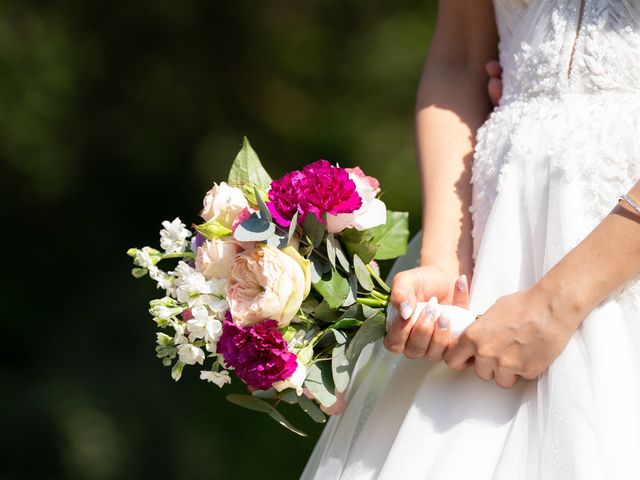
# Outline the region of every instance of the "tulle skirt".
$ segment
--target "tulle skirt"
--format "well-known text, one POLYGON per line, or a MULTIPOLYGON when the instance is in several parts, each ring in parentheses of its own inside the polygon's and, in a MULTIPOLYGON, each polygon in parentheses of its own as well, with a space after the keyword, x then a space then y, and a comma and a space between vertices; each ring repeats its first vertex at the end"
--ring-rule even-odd
MULTIPOLYGON (((348 405, 343 414, 330 419, 302 475, 302 479, 417 479, 444 480, 533 479, 548 480, 640 478, 640 317, 637 278, 615 292, 590 313, 557 360, 535 381, 522 381, 513 389, 505 390, 477 378, 473 370, 453 371, 444 365, 392 355, 378 342, 366 348, 355 367, 354 380, 347 393, 348 405)), ((470 310, 481 314, 503 295, 528 288, 587 235, 616 204, 618 194, 627 191, 640 177, 640 97, 602 94, 514 102, 497 109, 479 132, 472 174, 475 266, 470 295, 470 310)), ((391 274, 417 265, 420 238, 413 240, 406 256, 397 262, 391 274)))

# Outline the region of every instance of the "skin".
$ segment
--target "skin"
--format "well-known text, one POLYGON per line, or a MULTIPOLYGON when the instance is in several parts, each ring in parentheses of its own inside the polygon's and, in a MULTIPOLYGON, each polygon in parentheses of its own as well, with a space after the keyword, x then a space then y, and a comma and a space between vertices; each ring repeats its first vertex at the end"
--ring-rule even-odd
MULTIPOLYGON (((487 114, 487 106, 468 97, 487 91, 493 104, 497 104, 502 92, 500 67, 486 57, 495 45, 494 25, 490 3, 476 0, 448 0, 441 2, 436 36, 420 86, 416 123, 416 132, 423 190, 428 191, 436 185, 435 191, 423 194, 425 233, 420 267, 398 275, 393 283, 391 301, 397 309, 415 310, 415 301, 425 301, 435 294, 441 301, 466 302, 468 286, 454 296, 452 286, 456 273, 472 271, 469 246, 471 240, 466 218, 462 213, 468 206, 470 185, 461 183, 468 178, 469 139, 477 128, 477 120, 487 114), (449 50, 459 56, 458 61, 441 62, 445 41, 458 43, 449 50), (479 43, 456 39, 459 31, 465 31, 479 43), (449 77, 454 70, 466 77, 457 81, 449 77), (477 73, 479 63, 490 79, 477 73), (427 232, 439 232, 432 240, 427 232)), ((624 203, 612 199, 612 211, 585 238, 530 288, 501 297, 454 341, 445 329, 438 329, 419 321, 414 324, 397 316, 384 344, 390 351, 416 358, 425 348, 417 343, 431 340, 423 356, 433 360, 443 359, 449 367, 459 370, 472 367, 481 379, 494 381, 502 388, 511 388, 521 379, 535 379, 557 358, 582 322, 597 305, 640 272, 640 216, 624 203)), ((640 198, 640 181, 627 193, 638 202, 640 198)))

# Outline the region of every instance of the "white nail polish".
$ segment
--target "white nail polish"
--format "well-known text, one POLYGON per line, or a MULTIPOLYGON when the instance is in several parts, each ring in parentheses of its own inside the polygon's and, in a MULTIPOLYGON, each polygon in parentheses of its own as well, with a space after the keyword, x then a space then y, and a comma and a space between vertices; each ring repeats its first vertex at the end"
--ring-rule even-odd
POLYGON ((466 275, 464 274, 460 276, 457 283, 457 287, 459 291, 464 291, 465 289, 466 279, 466 275))
POLYGON ((412 316, 413 312, 411 305, 408 301, 403 301, 400 305, 400 313, 403 319, 407 320, 412 316))

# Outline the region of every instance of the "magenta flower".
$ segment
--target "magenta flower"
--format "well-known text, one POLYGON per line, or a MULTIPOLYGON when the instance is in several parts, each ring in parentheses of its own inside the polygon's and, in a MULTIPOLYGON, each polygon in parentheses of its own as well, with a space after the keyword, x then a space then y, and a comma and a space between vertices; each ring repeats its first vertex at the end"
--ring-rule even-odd
POLYGON ((287 379, 294 373, 297 367, 297 358, 295 354, 288 351, 288 346, 277 326, 277 321, 271 320, 266 320, 249 327, 240 327, 231 321, 226 320, 223 325, 223 332, 217 344, 217 352, 222 354, 226 365, 235 369, 236 375, 249 386, 262 390, 268 390, 274 382, 287 379))
POLYGON ((268 207, 277 223, 282 226, 289 226, 296 211, 299 215, 299 222, 303 223, 307 214, 314 213, 320 221, 324 221, 324 213, 335 215, 342 213, 352 213, 362 205, 362 200, 356 189, 356 185, 351 179, 347 170, 333 166, 327 160, 319 160, 301 169, 291 172, 279 179, 272 182, 269 197, 268 207))

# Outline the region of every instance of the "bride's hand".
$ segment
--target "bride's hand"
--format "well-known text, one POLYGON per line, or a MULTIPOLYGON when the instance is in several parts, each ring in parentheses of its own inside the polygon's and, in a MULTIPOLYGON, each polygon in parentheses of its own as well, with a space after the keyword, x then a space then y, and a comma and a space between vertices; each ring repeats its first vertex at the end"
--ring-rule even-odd
POLYGON ((494 380, 502 388, 512 388, 520 378, 535 379, 554 361, 564 348, 582 320, 575 310, 566 311, 551 302, 549 295, 535 286, 529 289, 501 297, 481 316, 455 339, 444 355, 444 359, 449 367, 460 370, 472 365, 477 375, 484 380, 494 380))
POLYGON ((433 361, 440 361, 451 340, 450 326, 443 321, 438 322, 431 316, 429 308, 425 308, 421 314, 416 314, 417 302, 427 302, 431 297, 435 296, 440 304, 450 304, 468 308, 469 290, 467 279, 464 274, 456 280, 437 266, 428 265, 398 273, 394 278, 392 285, 391 303, 398 313, 392 322, 388 332, 384 339, 384 345, 390 352, 398 354, 403 353, 409 358, 415 358, 426 357, 433 361))

